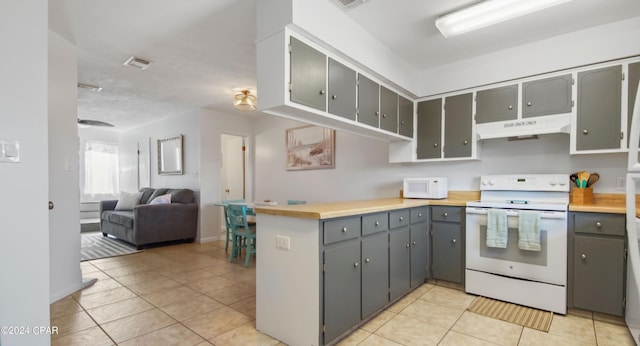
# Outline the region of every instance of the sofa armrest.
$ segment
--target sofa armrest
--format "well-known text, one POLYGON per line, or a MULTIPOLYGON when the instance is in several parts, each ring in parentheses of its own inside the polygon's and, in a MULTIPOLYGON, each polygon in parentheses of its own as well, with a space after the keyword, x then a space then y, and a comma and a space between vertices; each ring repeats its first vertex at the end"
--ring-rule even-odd
POLYGON ((117 204, 118 200, 102 200, 104 201, 100 201, 99 208, 100 206, 100 214, 101 216, 104 211, 113 210, 114 210, 117 204))

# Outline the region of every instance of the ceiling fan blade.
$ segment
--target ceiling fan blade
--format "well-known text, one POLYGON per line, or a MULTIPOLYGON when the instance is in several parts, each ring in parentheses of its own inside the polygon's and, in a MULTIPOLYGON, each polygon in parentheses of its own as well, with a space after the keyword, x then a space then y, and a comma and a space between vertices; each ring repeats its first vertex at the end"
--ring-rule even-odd
POLYGON ((102 121, 86 119, 78 119, 78 124, 90 126, 97 126, 110 127, 114 127, 114 125, 102 121))

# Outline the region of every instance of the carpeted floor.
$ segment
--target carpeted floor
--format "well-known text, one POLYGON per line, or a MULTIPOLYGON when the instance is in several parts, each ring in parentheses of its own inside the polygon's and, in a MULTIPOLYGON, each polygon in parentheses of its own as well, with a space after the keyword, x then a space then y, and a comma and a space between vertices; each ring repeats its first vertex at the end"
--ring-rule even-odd
POLYGON ((552 321, 553 316, 553 312, 544 311, 509 303, 478 296, 467 309, 472 312, 524 326, 546 332, 548 332, 552 321))
POLYGON ((143 250, 138 250, 132 245, 123 241, 110 237, 104 237, 101 232, 81 233, 81 261, 84 261, 117 256, 130 254, 139 252, 143 250))

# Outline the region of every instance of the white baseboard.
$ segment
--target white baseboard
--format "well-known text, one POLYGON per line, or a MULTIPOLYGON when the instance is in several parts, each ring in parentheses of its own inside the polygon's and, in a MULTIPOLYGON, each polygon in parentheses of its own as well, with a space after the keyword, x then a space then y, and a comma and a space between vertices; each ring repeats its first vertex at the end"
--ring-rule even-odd
POLYGON ((197 242, 198 243, 207 243, 219 240, 221 238, 217 236, 210 236, 212 237, 207 237, 198 239, 197 242))

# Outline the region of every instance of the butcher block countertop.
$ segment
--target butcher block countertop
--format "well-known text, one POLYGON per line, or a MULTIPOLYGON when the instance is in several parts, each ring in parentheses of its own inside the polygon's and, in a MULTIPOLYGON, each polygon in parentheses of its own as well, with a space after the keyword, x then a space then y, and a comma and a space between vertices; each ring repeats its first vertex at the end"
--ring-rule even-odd
POLYGON ((626 194, 594 194, 594 202, 590 204, 580 204, 570 203, 569 207, 569 211, 582 212, 604 213, 621 214, 626 214, 626 194))
POLYGON ((399 209, 433 205, 446 206, 466 206, 466 201, 479 200, 479 191, 449 191, 447 199, 406 199, 398 197, 366 200, 324 203, 319 203, 295 205, 261 206, 256 206, 254 210, 258 214, 264 214, 311 219, 326 219, 370 213, 399 209))

